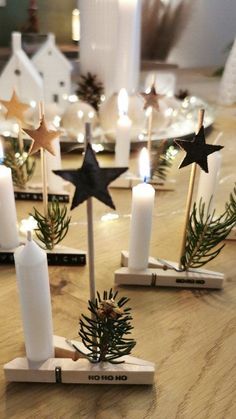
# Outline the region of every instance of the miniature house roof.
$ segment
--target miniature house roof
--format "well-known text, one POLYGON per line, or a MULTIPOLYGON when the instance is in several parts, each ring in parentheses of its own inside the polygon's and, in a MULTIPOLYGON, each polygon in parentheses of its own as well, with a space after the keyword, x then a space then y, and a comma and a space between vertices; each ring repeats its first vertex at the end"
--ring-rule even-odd
MULTIPOLYGON (((49 33, 46 41, 42 46, 34 55, 32 59, 33 64, 37 67, 42 64, 42 60, 46 60, 48 57, 50 55, 57 59, 60 66, 64 66, 64 68, 66 68, 70 71, 72 70, 72 66, 70 62, 68 61, 64 55, 58 48, 56 45, 55 40, 55 35, 51 33, 49 33)), ((54 71, 53 67, 51 71, 54 71)))
POLYGON ((43 91, 43 87, 42 80, 37 71, 32 64, 30 60, 22 49, 21 44, 21 34, 17 32, 12 32, 12 55, 4 68, 0 77, 0 91, 1 99, 9 100, 12 94, 13 90, 15 90, 18 96, 22 101, 26 101, 30 102, 31 100, 38 101, 42 100, 43 91))

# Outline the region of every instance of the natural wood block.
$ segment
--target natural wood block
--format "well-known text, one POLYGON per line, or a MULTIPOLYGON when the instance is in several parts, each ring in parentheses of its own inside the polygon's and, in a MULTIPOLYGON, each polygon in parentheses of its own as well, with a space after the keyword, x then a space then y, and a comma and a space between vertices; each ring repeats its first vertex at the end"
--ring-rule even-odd
POLYGON ((201 269, 197 271, 179 272, 169 269, 168 270, 148 268, 148 269, 141 271, 131 270, 127 267, 123 267, 115 271, 115 285, 137 285, 158 287, 159 286, 171 287, 190 288, 205 288, 220 289, 223 287, 224 279, 224 275, 217 272, 213 272, 201 269))
POLYGON ((12 382, 35 382, 54 383, 59 382, 63 383, 86 384, 133 384, 137 385, 144 384, 153 384, 155 368, 154 364, 145 362, 144 366, 141 362, 137 362, 135 358, 132 363, 132 357, 128 357, 128 362, 116 365, 107 362, 96 364, 92 364, 86 359, 81 359, 74 361, 70 359, 56 358, 51 358, 37 366, 30 364, 26 358, 16 358, 12 361, 4 365, 4 371, 6 380, 12 382))

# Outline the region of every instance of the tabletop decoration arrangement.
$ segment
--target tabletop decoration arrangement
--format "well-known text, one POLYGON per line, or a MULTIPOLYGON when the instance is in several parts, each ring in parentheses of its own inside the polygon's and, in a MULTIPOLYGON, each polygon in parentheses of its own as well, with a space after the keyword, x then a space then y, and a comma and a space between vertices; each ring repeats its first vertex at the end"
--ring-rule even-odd
POLYGON ((91 134, 91 125, 87 123, 86 130, 87 145, 82 168, 75 170, 67 170, 57 171, 57 174, 75 184, 76 188, 72 204, 72 209, 87 200, 89 275, 90 296, 89 307, 91 318, 83 315, 80 321, 80 335, 82 342, 74 342, 61 337, 55 337, 53 347, 52 326, 49 292, 39 291, 43 299, 37 298, 38 282, 29 280, 35 276, 35 266, 41 264, 37 272, 37 278, 44 276, 45 286, 49 291, 49 285, 47 267, 47 260, 44 252, 33 241, 29 232, 26 246, 19 248, 15 254, 16 269, 21 300, 27 358, 17 358, 4 365, 5 376, 8 381, 49 382, 101 384, 153 384, 155 368, 153 363, 129 356, 136 342, 130 337, 126 337, 132 331, 130 309, 125 306, 128 300, 125 296, 117 300, 117 292, 109 291, 103 293, 103 299, 98 292, 96 297, 93 223, 93 196, 107 205, 114 209, 115 207, 107 188, 108 184, 126 170, 126 168, 100 168, 90 144, 91 134), (84 357, 75 361, 75 350, 84 357), (67 353, 67 359, 59 355, 67 353), (34 305, 37 300, 37 310, 34 310, 34 305), (38 322, 36 329, 34 322, 36 318, 38 322), (39 336, 34 336, 39 328, 39 336), (41 346, 36 346, 39 338, 41 346), (40 314, 46 305, 47 310, 40 314))
POLYGON ((179 264, 159 259, 148 258, 149 245, 151 232, 151 223, 152 199, 153 193, 148 197, 148 193, 140 195, 138 204, 135 200, 135 191, 133 190, 130 246, 129 252, 122 252, 122 263, 123 267, 115 272, 115 283, 120 284, 185 287, 194 288, 223 288, 224 274, 199 268, 217 256, 224 247, 223 241, 235 225, 236 219, 234 210, 234 193, 231 194, 229 203, 227 203, 225 213, 215 218, 215 212, 209 212, 209 205, 201 201, 198 208, 195 202, 191 211, 197 164, 208 173, 208 155, 219 151, 223 146, 206 144, 203 125, 204 110, 200 110, 199 115, 199 121, 197 133, 192 141, 176 140, 177 144, 186 151, 186 155, 179 168, 192 164, 186 207, 184 226, 179 264), (146 221, 148 199, 150 213, 146 221))
POLYGON ((43 243, 47 251, 48 259, 49 264, 60 265, 84 265, 86 262, 86 256, 85 252, 58 245, 65 237, 68 231, 70 221, 70 217, 67 216, 67 209, 66 204, 59 205, 59 200, 55 198, 49 205, 48 200, 48 196, 46 158, 45 154, 47 150, 51 154, 55 154, 53 141, 60 135, 60 131, 50 130, 48 129, 42 109, 41 110, 41 120, 38 128, 34 130, 25 129, 25 131, 29 137, 33 140, 29 153, 31 154, 40 150, 41 162, 41 169, 43 189, 43 215, 34 207, 34 212, 30 214, 37 222, 36 236, 43 243))
MULTIPOLYGON (((42 185, 38 185, 35 183, 29 183, 29 180, 32 179, 35 169, 36 162, 34 157, 31 156, 31 150, 29 151, 23 136, 27 130, 26 113, 31 106, 20 101, 14 89, 10 101, 1 100, 0 102, 7 110, 5 118, 17 121, 17 144, 15 138, 12 138, 11 142, 7 141, 9 147, 6 152, 4 160, 5 165, 11 168, 15 189, 15 198, 21 200, 27 200, 38 201, 43 200, 42 185)), ((51 200, 56 198, 63 202, 69 202, 69 196, 62 188, 61 190, 49 191, 48 198, 51 200)), ((43 127, 46 127, 45 120, 43 127)), ((53 167, 56 166, 52 163, 53 167)))

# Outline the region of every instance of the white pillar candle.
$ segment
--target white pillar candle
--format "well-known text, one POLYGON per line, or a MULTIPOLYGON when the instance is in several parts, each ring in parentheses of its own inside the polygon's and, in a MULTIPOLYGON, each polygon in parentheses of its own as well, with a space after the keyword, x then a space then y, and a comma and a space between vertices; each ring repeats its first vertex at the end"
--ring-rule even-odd
MULTIPOLYGON (((130 235, 129 256, 129 269, 142 270, 147 269, 148 265, 149 252, 152 224, 152 217, 154 205, 155 191, 151 185, 144 182, 134 187, 132 191, 132 202, 131 225, 130 235)), ((150 166, 147 166, 147 172, 141 172, 140 175, 144 178, 150 177, 150 166)), ((148 154, 147 149, 143 149, 142 153, 145 157, 146 162, 148 159, 148 154)), ((141 154, 140 159, 145 158, 141 154)))
POLYGON ((128 167, 129 165, 130 146, 131 134, 131 129, 132 123, 130 119, 127 114, 128 110, 128 95, 125 89, 121 89, 118 98, 118 102, 119 118, 117 123, 116 132, 115 160, 115 165, 119 167, 128 167))
POLYGON ((50 153, 46 151, 45 154, 46 154, 46 158, 47 164, 46 162, 47 170, 47 181, 48 187, 50 192, 59 192, 57 193, 63 192, 64 187, 63 186, 63 179, 53 173, 53 170, 60 170, 61 168, 61 159, 60 142, 59 138, 55 138, 53 145, 54 143, 55 156, 50 153))
POLYGON ((139 81, 140 63, 140 45, 141 23, 141 0, 118 0, 119 8, 119 15, 118 38, 118 44, 116 56, 116 88, 118 92, 123 87, 131 94, 137 91, 139 81))
POLYGON ((221 152, 219 151, 208 156, 208 173, 201 171, 199 179, 197 195, 196 202, 198 206, 201 198, 205 205, 205 209, 207 210, 210 203, 209 210, 209 215, 214 209, 215 205, 215 201, 214 201, 216 189, 218 184, 222 160, 221 152))
POLYGON ((74 9, 72 12, 72 40, 78 42, 80 39, 80 13, 78 9, 74 9))
POLYGON ((25 341, 26 353, 28 359, 33 362, 41 362, 54 357, 53 336, 51 305, 47 259, 46 253, 30 238, 28 238, 26 245, 18 248, 14 255, 15 261, 17 279, 20 301, 25 341))
POLYGON ((83 74, 90 72, 97 75, 98 79, 103 82, 105 88, 105 92, 107 96, 114 92, 114 78, 116 62, 117 44, 118 16, 118 7, 117 0, 79 0, 80 20, 81 29, 80 48, 80 73, 83 74))
MULTIPOLYGON (((13 249, 19 245, 19 240, 17 228, 17 220, 14 193, 12 178, 11 169, 5 166, 0 164, 0 242, 0 248, 5 249, 13 249)), ((3 151, 1 141, 0 144, 0 163, 3 158, 3 151)))

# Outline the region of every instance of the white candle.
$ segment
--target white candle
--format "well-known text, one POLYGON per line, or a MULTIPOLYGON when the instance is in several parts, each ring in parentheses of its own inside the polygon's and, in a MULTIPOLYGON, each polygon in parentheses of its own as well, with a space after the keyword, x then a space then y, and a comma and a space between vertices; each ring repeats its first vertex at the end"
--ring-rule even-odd
POLYGON ((214 210, 215 204, 215 199, 214 201, 216 189, 218 184, 222 160, 221 152, 219 151, 208 156, 208 173, 202 170, 200 174, 198 186, 197 197, 196 202, 198 206, 201 198, 203 203, 205 203, 205 212, 208 208, 209 203, 210 204, 209 209, 209 215, 214 210))
POLYGON ((0 248, 5 249, 13 249, 19 245, 19 241, 17 227, 17 221, 16 210, 13 185, 12 178, 11 169, 1 164, 3 157, 3 151, 1 141, 0 143, 0 248))
POLYGON ((60 170, 61 168, 61 160, 60 141, 57 137, 54 141, 54 147, 55 155, 53 155, 47 151, 45 152, 46 156, 47 178, 47 184, 50 192, 59 192, 57 193, 63 192, 64 186, 63 187, 64 182, 63 179, 53 173, 53 170, 60 170))
POLYGON ((14 254, 17 279, 20 301, 25 341, 26 353, 28 359, 33 362, 41 362, 54 357, 53 335, 51 304, 48 271, 47 258, 46 253, 29 237, 25 246, 20 246, 14 254))
POLYGON ((118 44, 116 58, 116 88, 118 92, 122 86, 126 88, 129 94, 136 92, 139 84, 140 60, 140 45, 141 23, 141 0, 118 0, 119 8, 119 15, 118 38, 118 44))
POLYGON ((131 134, 131 129, 132 123, 127 114, 128 110, 128 95, 125 89, 121 89, 118 98, 118 102, 119 118, 117 123, 116 132, 116 136, 115 159, 115 165, 119 167, 128 167, 129 165, 130 146, 131 134))
MULTIPOLYGON (((152 224, 152 217, 154 205, 155 191, 151 185, 144 182, 134 187, 132 191, 132 202, 131 225, 130 237, 129 254, 129 269, 142 270, 147 269, 148 265, 149 252, 152 224)), ((147 171, 141 171, 140 175, 145 178, 150 177, 150 165, 146 166, 147 171)), ((148 161, 148 154, 147 149, 143 149, 139 160, 143 159, 142 164, 144 160, 148 161)))
POLYGON ((117 41, 118 21, 118 7, 117 0, 80 0, 79 2, 81 30, 80 47, 80 73, 83 74, 90 72, 97 75, 98 79, 103 82, 105 89, 106 96, 108 96, 115 91, 114 77, 116 66, 117 41))
POLYGON ((78 42, 80 39, 80 13, 78 9, 74 9, 72 12, 72 40, 78 42))

